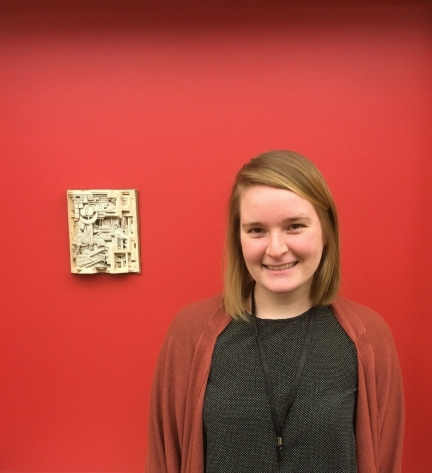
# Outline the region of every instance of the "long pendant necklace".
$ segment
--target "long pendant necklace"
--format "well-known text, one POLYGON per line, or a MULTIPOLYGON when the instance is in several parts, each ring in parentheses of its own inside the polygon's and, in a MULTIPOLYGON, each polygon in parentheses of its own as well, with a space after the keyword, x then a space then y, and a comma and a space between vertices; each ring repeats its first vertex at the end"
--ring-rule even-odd
POLYGON ((256 319, 256 308, 255 304, 254 291, 252 291, 251 301, 252 315, 257 342, 259 347, 265 383, 267 395, 269 400, 271 416, 274 429, 276 436, 276 447, 277 463, 282 462, 283 456, 283 429, 295 399, 299 387, 307 356, 312 336, 313 329, 313 325, 315 318, 315 310, 311 313, 307 332, 302 353, 297 370, 293 386, 289 394, 287 409, 284 417, 280 423, 278 418, 274 396, 266 354, 259 334, 258 325, 256 319))

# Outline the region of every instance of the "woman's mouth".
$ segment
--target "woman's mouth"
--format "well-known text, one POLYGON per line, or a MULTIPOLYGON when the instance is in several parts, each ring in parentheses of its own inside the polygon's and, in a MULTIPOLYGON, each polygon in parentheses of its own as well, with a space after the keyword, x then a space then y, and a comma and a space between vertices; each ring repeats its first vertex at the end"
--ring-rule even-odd
POLYGON ((289 269, 295 266, 298 262, 299 261, 296 261, 294 262, 281 265, 262 265, 266 268, 273 271, 279 271, 289 269))

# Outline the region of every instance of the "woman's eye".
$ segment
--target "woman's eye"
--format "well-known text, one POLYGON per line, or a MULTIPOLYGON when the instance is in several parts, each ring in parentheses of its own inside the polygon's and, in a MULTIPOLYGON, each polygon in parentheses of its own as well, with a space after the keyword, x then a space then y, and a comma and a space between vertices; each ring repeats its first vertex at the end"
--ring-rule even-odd
POLYGON ((297 224, 291 224, 288 228, 288 230, 296 230, 300 229, 304 227, 304 225, 299 223, 295 223, 297 224))
POLYGON ((249 234, 259 234, 263 233, 263 229, 259 228, 250 228, 248 231, 249 234))

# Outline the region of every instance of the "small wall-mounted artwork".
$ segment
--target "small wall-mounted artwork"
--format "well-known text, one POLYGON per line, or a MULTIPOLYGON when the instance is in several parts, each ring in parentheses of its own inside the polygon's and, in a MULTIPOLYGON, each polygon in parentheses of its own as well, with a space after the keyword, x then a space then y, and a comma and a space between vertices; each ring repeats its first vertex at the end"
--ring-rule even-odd
POLYGON ((67 190, 71 272, 74 273, 85 274, 104 273, 140 273, 140 265, 138 229, 137 190, 67 190))

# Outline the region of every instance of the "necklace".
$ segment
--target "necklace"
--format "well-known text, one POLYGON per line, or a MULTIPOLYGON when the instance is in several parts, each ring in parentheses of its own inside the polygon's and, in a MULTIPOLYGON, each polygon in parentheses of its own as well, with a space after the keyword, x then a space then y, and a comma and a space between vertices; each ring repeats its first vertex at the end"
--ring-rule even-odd
POLYGON ((256 319, 256 310, 254 292, 252 290, 251 301, 252 317, 257 341, 259 348, 263 371, 267 395, 269 400, 271 416, 274 430, 276 435, 276 452, 278 464, 283 460, 283 429, 292 407, 299 387, 309 348, 313 330, 313 325, 315 318, 315 313, 313 310, 310 316, 308 328, 301 357, 299 363, 295 377, 294 383, 289 395, 287 407, 285 415, 280 422, 278 418, 274 396, 266 354, 259 334, 258 325, 256 319))

